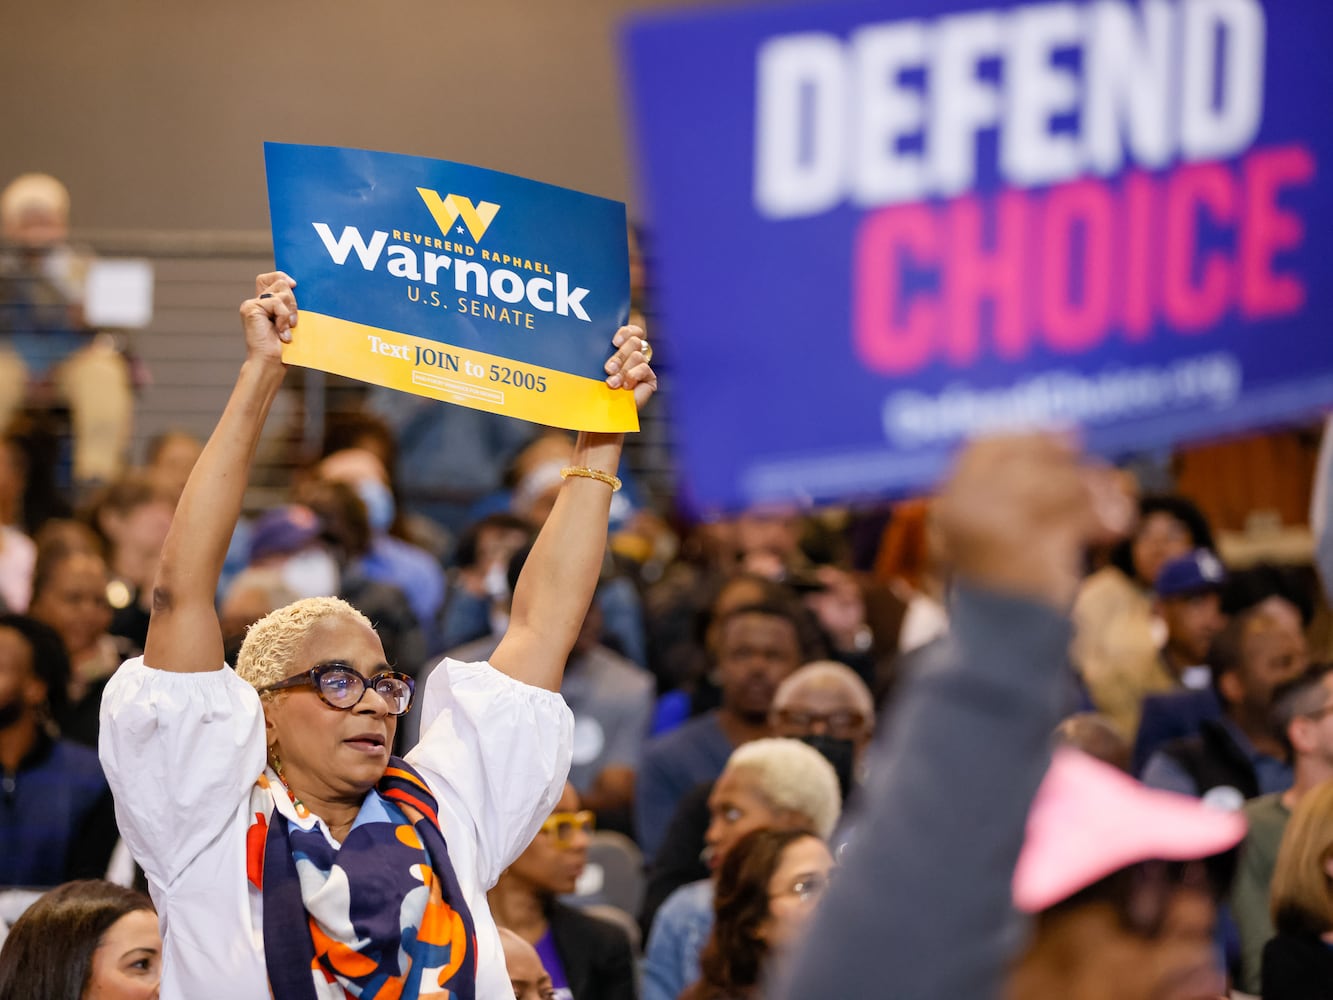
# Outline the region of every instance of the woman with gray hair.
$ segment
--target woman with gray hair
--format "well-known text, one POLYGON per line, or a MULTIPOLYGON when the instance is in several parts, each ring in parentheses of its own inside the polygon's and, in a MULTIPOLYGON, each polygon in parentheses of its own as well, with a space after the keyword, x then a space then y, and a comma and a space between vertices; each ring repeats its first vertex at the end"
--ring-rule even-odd
POLYGON ((820 752, 794 738, 767 738, 743 744, 735 750, 709 796, 710 824, 707 831, 705 857, 713 877, 684 885, 669 896, 655 915, 645 954, 643 1000, 673 1000, 700 976, 700 954, 713 926, 715 878, 720 864, 730 849, 749 832, 765 828, 802 830, 826 842, 837 825, 841 810, 841 797, 837 773, 820 752))
MULTIPOLYGON (((190 476, 162 553, 145 655, 119 669, 103 700, 102 761, 116 797, 121 832, 146 874, 164 926, 163 1000, 272 996, 280 1000, 339 998, 498 997, 510 991, 499 939, 483 893, 530 840, 560 794, 571 761, 572 719, 558 692, 565 662, 592 596, 601 562, 623 434, 582 434, 560 495, 515 590, 510 628, 488 663, 443 663, 426 686, 421 742, 402 760, 389 756, 397 722, 414 698, 412 678, 392 668, 371 622, 338 598, 315 597, 278 609, 251 627, 233 673, 226 669, 213 596, 263 423, 284 376, 282 346, 298 336, 295 282, 280 272, 259 276, 255 295, 240 307, 248 352, 227 407, 190 476)), ((641 330, 621 328, 607 367, 611 389, 630 389, 641 406, 656 388, 641 330)))

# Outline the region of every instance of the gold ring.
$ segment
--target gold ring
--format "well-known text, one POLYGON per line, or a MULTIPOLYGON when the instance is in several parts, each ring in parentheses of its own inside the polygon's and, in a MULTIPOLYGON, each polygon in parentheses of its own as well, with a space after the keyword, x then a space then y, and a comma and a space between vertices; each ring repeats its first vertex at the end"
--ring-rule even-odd
POLYGON ((641 347, 640 352, 643 356, 645 363, 650 363, 653 356, 653 349, 647 340, 643 338, 639 338, 641 347))

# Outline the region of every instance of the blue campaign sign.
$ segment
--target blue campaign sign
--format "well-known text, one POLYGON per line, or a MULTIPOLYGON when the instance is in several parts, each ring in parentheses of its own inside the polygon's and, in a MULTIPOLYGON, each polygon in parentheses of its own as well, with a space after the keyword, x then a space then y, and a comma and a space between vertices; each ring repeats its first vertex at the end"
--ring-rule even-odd
POLYGON ((267 143, 265 151, 276 264, 296 279, 301 318, 284 360, 459 404, 566 428, 609 431, 638 429, 631 393, 607 388, 602 366, 612 351, 612 336, 628 315, 628 259, 624 204, 485 169, 437 160, 363 150, 267 143))
POLYGON ((977 432, 1037 424, 1079 425, 1091 448, 1111 456, 1309 417, 1333 401, 1333 211, 1328 166, 1333 140, 1322 109, 1333 89, 1333 4, 1248 0, 1122 0, 1018 4, 953 0, 877 0, 644 16, 627 26, 624 53, 655 258, 661 324, 674 349, 673 413, 689 497, 703 511, 778 499, 834 499, 928 488, 962 439, 977 432))

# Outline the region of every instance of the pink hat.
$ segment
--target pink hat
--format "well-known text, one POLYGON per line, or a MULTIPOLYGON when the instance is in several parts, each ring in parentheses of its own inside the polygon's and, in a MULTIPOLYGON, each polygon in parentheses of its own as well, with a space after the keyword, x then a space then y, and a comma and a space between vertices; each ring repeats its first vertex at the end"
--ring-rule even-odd
POLYGON ((1220 811, 1186 795, 1149 789, 1121 771, 1072 748, 1058 748, 1030 809, 1024 843, 1011 885, 1016 908, 1031 913, 1042 911, 1122 868, 1149 859, 1172 861, 1206 858, 1235 846, 1246 834, 1246 821, 1240 813, 1220 811))

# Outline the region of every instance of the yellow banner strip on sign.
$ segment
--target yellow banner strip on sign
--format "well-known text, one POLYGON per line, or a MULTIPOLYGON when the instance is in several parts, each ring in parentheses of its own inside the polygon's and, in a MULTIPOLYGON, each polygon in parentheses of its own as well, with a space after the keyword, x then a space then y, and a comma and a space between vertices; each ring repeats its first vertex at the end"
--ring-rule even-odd
MULTIPOLYGON (((409 335, 303 310, 291 343, 283 347, 285 363, 308 367, 468 407, 567 429, 609 432, 638 430, 637 412, 631 391, 610 389, 605 382, 409 335)), ((608 358, 613 349, 608 340, 608 358)))

